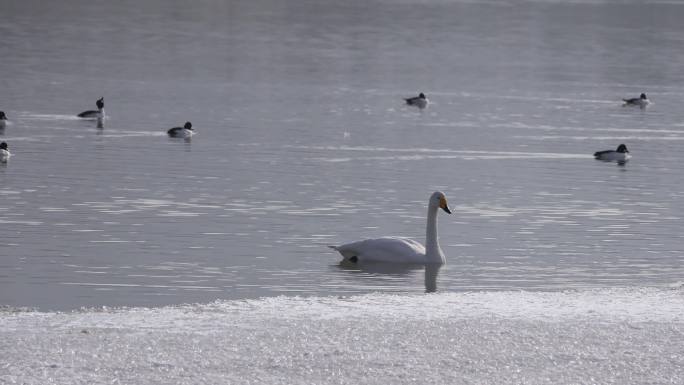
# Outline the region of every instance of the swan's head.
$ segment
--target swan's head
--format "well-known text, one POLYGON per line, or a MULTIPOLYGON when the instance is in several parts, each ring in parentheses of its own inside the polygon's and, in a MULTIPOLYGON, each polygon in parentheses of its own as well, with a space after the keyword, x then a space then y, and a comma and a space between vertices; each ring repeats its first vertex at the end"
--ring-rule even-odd
POLYGON ((432 207, 437 207, 443 209, 446 213, 451 214, 451 212, 448 206, 447 200, 445 194, 439 191, 437 191, 432 194, 429 204, 432 207))

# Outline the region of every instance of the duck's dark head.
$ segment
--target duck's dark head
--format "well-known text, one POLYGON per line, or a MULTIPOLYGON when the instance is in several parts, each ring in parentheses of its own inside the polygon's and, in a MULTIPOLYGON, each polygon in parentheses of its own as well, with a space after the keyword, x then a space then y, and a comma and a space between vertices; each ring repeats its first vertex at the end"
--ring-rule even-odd
POLYGON ((101 98, 96 101, 96 106, 99 108, 97 109, 102 109, 104 106, 103 97, 101 98))
POLYGON ((640 99, 644 100, 648 98, 647 97, 645 93, 641 93, 640 98, 640 99))
POLYGON ((620 144, 617 149, 616 151, 619 153, 629 153, 629 152, 625 144, 620 144))
POLYGON ((7 118, 4 112, 5 111, 0 111, 0 120, 7 120, 7 118))
POLYGON ((8 148, 8 146, 6 142, 2 142, 1 144, 0 142, 0 149, 5 150, 9 149, 8 148))
POLYGON ((425 94, 421 92, 419 95, 419 98, 423 99, 427 99, 426 98, 425 94))
POLYGON ((192 125, 192 123, 190 122, 186 122, 184 125, 184 129, 191 130, 193 130, 192 125))

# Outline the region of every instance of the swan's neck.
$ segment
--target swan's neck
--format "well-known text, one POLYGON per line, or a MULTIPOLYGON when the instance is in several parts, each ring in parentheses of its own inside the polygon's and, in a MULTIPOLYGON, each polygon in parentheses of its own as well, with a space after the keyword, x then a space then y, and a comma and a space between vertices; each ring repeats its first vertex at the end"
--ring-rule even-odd
POLYGON ((426 261, 432 263, 445 263, 445 258, 439 244, 438 236, 437 215, 438 207, 429 206, 428 208, 426 232, 426 261))

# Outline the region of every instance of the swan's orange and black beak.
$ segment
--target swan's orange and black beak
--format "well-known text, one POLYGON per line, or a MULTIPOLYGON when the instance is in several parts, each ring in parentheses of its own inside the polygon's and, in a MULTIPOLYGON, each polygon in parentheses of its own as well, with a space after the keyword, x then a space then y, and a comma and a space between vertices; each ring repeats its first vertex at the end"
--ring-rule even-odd
POLYGON ((448 206, 446 198, 442 197, 440 199, 439 207, 445 211, 446 213, 451 214, 451 212, 448 206))

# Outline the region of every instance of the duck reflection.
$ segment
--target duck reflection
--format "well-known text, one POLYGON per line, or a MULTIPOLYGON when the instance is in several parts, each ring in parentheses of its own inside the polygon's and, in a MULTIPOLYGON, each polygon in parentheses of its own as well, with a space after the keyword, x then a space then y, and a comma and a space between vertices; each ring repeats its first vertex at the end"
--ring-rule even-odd
POLYGON ((354 263, 347 260, 342 260, 338 266, 340 269, 352 272, 400 277, 406 277, 424 269, 424 284, 426 293, 432 293, 437 291, 437 279, 439 271, 443 265, 438 263, 432 264, 407 264, 369 263, 354 263))
POLYGON ((93 127, 93 122, 98 130, 98 133, 101 134, 103 129, 104 129, 104 118, 96 118, 92 119, 82 119, 81 125, 85 127, 93 127))

